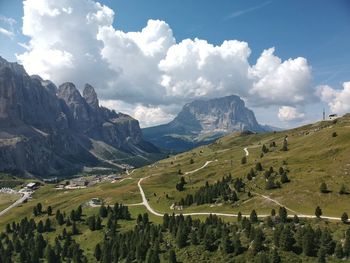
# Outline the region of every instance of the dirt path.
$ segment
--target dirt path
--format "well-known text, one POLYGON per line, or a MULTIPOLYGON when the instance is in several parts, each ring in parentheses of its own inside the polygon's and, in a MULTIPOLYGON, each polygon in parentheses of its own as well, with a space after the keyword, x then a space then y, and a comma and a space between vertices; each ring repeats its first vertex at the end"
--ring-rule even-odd
POLYGON ((244 149, 244 151, 246 156, 249 156, 249 153, 246 146, 244 149))
MULTIPOLYGON (((148 176, 146 177, 140 178, 138 182, 138 188, 139 188, 142 199, 142 203, 136 205, 140 205, 143 204, 150 213, 156 216, 160 216, 161 217, 165 214, 156 211, 151 207, 141 185, 141 182, 152 176, 148 176)), ((307 215, 298 213, 295 211, 285 206, 276 200, 269 197, 261 194, 255 193, 255 194, 264 198, 272 202, 273 202, 282 207, 284 207, 288 210, 294 214, 288 215, 289 218, 293 218, 295 214, 296 215, 301 218, 316 218, 316 216, 314 215, 307 215)), ((238 214, 227 213, 209 212, 194 212, 192 213, 175 213, 175 215, 191 216, 210 215, 214 215, 228 217, 238 217, 238 214)), ((189 172, 184 173, 186 174, 193 173, 198 171, 206 167, 209 163, 213 162, 215 161, 207 161, 203 166, 199 168, 189 172)), ((323 216, 320 218, 331 220, 340 221, 342 220, 338 217, 323 216)), ((264 218, 271 215, 267 214, 259 214, 258 217, 260 218, 264 218)), ((249 153, 247 147, 243 149, 248 157, 249 153)), ((251 215, 249 214, 242 214, 243 217, 248 217, 251 215)))
POLYGON ((213 161, 206 161, 206 163, 201 167, 191 171, 185 172, 185 175, 194 173, 204 168, 209 164, 213 162, 215 162, 219 160, 215 160, 213 161))
POLYGON ((31 196, 31 193, 27 192, 25 192, 22 196, 21 198, 16 201, 11 205, 5 209, 0 212, 0 216, 4 215, 5 214, 13 208, 21 204, 31 196))

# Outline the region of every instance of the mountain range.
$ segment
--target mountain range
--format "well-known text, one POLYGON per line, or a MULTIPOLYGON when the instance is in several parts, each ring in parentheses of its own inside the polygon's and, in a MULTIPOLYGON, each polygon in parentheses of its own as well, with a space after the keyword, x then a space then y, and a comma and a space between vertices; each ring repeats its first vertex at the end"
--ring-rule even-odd
POLYGON ((172 121, 167 124, 146 128, 142 130, 146 140, 163 149, 168 149, 175 152, 180 152, 185 151, 200 145, 209 143, 222 136, 233 132, 240 131, 261 132, 270 131, 274 128, 264 125, 260 125, 255 118, 254 112, 246 107, 244 101, 239 97, 235 95, 207 100, 197 100, 187 104, 183 107, 180 113, 172 121))
POLYGON ((138 121, 125 114, 116 112, 100 106, 95 90, 90 84, 85 85, 82 95, 73 83, 64 83, 57 88, 52 82, 43 80, 38 76, 29 76, 21 65, 15 63, 11 63, 0 57, 0 171, 12 172, 43 177, 69 175, 81 171, 87 166, 105 166, 119 170, 129 166, 127 165, 138 166, 153 162, 161 156, 158 148, 144 140, 138 121))

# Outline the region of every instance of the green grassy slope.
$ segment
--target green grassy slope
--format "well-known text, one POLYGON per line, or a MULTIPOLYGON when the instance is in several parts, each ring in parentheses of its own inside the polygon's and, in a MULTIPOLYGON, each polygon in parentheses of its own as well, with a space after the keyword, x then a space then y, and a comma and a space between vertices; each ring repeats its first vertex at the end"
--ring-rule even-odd
MULTIPOLYGON (((243 178, 251 192, 251 197, 247 193, 239 193, 240 200, 236 204, 193 205, 185 208, 181 213, 198 212, 250 213, 253 208, 260 214, 269 214, 272 208, 279 208, 277 204, 261 197, 259 193, 268 196, 300 214, 308 214, 313 215, 317 205, 323 209, 323 215, 340 217, 343 212, 350 214, 350 195, 339 195, 339 190, 343 183, 350 192, 350 116, 346 116, 334 122, 322 122, 283 132, 246 135, 236 133, 222 138, 210 145, 202 146, 191 151, 174 156, 135 170, 131 175, 124 175, 132 178, 121 182, 113 183, 102 183, 85 189, 73 190, 55 190, 52 185, 45 185, 35 192, 31 200, 14 209, 0 218, 0 229, 4 229, 6 224, 24 217, 31 217, 33 206, 40 201, 46 207, 50 204, 54 210, 69 211, 95 197, 102 198, 106 204, 113 204, 117 202, 125 204, 136 204, 142 202, 137 183, 139 178, 150 176, 141 183, 151 206, 157 211, 163 213, 167 212, 172 213, 170 207, 173 202, 178 201, 189 193, 193 193, 207 182, 214 183, 226 175, 231 174, 233 178, 243 178), (264 171, 259 173, 255 180, 247 181, 246 175, 259 161, 265 170, 272 166, 276 172, 280 166, 289 170, 288 176, 291 182, 282 185, 281 189, 265 190, 265 179, 263 175, 264 171), (187 182, 184 191, 180 192, 176 190, 175 185, 181 180, 177 170, 181 170, 187 182), (326 194, 320 194, 319 187, 322 182, 326 183, 330 192, 326 194), (284 136, 288 136, 289 151, 281 151, 284 136), (244 147, 248 147, 249 154, 246 164, 241 165, 241 159, 245 154, 244 147), (269 148, 269 152, 261 158, 261 150, 263 143, 269 148), (202 167, 207 161, 213 161, 204 168, 189 174, 185 173, 202 167), (276 142, 277 147, 268 147, 272 141, 276 142), (334 132, 338 133, 336 137, 331 136, 334 132), (194 162, 190 163, 191 157, 194 162)), ((96 236, 87 229, 82 229, 82 234, 77 237, 81 245, 91 259, 93 247, 101 236, 96 236)), ((128 207, 134 219, 139 213, 148 212, 143 205, 128 207)), ((126 229, 133 227, 135 221, 122 223, 121 227, 126 229)), ((162 218, 150 214, 150 219, 156 223, 161 223, 162 218)), ((96 213, 99 208, 89 208, 86 213, 96 213)), ((335 229, 344 227, 339 222, 333 225, 335 229)), ((190 248, 188 253, 193 254, 198 253, 190 248)), ((225 218, 226 221, 235 221, 235 218, 225 218)), ((186 256, 181 256, 184 251, 179 252, 181 257, 185 260, 186 256)))

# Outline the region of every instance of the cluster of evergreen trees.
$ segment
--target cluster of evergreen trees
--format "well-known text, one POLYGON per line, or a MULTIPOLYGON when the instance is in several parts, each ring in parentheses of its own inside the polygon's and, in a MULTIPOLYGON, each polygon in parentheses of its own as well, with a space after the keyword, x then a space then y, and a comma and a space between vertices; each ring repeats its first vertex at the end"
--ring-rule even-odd
MULTIPOLYGON (((273 208, 270 215, 263 220, 258 218, 256 211, 252 211, 249 217, 244 217, 239 212, 237 222, 229 223, 214 215, 210 215, 204 220, 194 219, 189 216, 164 214, 162 225, 151 223, 147 213, 137 216, 135 227, 131 230, 118 231, 117 220, 122 219, 130 219, 130 214, 127 207, 117 203, 114 207, 107 206, 101 206, 97 215, 93 215, 86 218, 83 214, 81 206, 67 214, 58 210, 53 217, 47 216, 45 221, 24 218, 18 223, 8 224, 4 232, 0 234, 0 262, 8 263, 12 262, 35 263, 44 261, 51 263, 68 262, 81 263, 88 262, 84 252, 74 240, 74 235, 79 234, 78 226, 85 224, 93 231, 103 231, 105 237, 95 246, 94 255, 96 261, 105 263, 114 262, 137 262, 156 263, 160 262, 161 257, 169 262, 177 262, 176 252, 188 246, 194 246, 201 250, 212 252, 219 251, 223 258, 233 258, 241 262, 264 262, 269 263, 288 262, 288 258, 303 256, 318 258, 318 262, 326 262, 327 258, 332 257, 340 259, 350 258, 350 228, 335 240, 329 227, 314 227, 296 216, 290 220, 286 208, 280 207, 277 213, 273 208), (54 241, 48 242, 41 233, 56 231, 53 226, 64 226, 63 230, 54 237, 54 241), (102 224, 104 217, 107 223, 102 224)), ((222 183, 232 184, 233 180, 228 176, 217 183, 218 188, 227 189, 222 183)))
POLYGON ((187 194, 185 198, 181 198, 178 204, 184 206, 189 206, 195 203, 198 205, 217 202, 218 201, 233 203, 239 200, 236 190, 241 192, 244 185, 241 179, 233 180, 231 174, 222 178, 223 179, 218 181, 214 184, 210 184, 206 182, 205 186, 201 187, 193 194, 187 194))
POLYGON ((164 214, 162 226, 150 224, 147 214, 139 215, 134 230, 125 233, 107 232, 103 243, 98 244, 95 249, 96 260, 103 262, 116 262, 121 259, 127 262, 160 262, 160 254, 166 254, 169 262, 177 262, 174 250, 184 248, 188 246, 200 246, 210 252, 219 251, 227 255, 231 255, 246 262, 282 262, 280 254, 288 252, 295 256, 318 257, 318 262, 326 262, 326 258, 330 256, 338 258, 350 257, 350 229, 344 234, 344 242, 336 241, 328 228, 314 228, 310 225, 300 221, 296 215, 293 219, 288 219, 288 213, 284 207, 280 207, 278 213, 273 209, 270 216, 266 217, 264 221, 259 220, 254 209, 249 218, 238 215, 238 223, 226 223, 215 215, 210 215, 204 222, 190 217, 179 216, 164 214))
POLYGON ((0 238, 0 262, 7 263, 13 262, 30 263, 38 263, 45 259, 47 263, 71 262, 78 263, 87 262, 86 258, 83 254, 83 252, 79 245, 72 239, 71 234, 69 234, 65 231, 56 237, 54 244, 49 244, 47 240, 44 239, 42 232, 47 231, 52 231, 51 227, 47 227, 45 222, 45 230, 42 229, 42 220, 37 224, 34 219, 28 220, 26 217, 18 223, 13 222, 12 225, 8 224, 6 228, 6 232, 1 233, 0 238))
MULTIPOLYGON (((278 172, 273 169, 275 168, 271 167, 269 169, 265 170, 263 174, 266 182, 265 185, 265 189, 268 190, 274 189, 276 188, 280 188, 282 184, 284 184, 290 182, 290 180, 288 176, 288 169, 284 169, 283 167, 279 167, 278 172)), ((255 165, 255 170, 251 168, 246 177, 248 181, 250 181, 254 179, 258 174, 264 170, 262 164, 258 161, 255 165)))
POLYGON ((153 224, 149 221, 148 214, 138 215, 136 226, 131 230, 122 233, 115 231, 115 228, 110 228, 105 235, 104 241, 96 245, 94 253, 96 260, 105 263, 125 261, 126 262, 144 262, 155 263, 160 262, 159 256, 160 252, 160 244, 164 241, 161 226, 153 224))

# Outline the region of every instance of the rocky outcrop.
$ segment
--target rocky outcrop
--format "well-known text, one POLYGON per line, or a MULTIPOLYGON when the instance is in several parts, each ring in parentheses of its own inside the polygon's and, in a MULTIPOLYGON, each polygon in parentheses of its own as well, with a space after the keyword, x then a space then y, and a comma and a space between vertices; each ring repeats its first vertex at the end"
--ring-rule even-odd
POLYGON ((73 83, 64 83, 57 88, 52 82, 43 80, 38 76, 29 76, 21 65, 14 63, 10 63, 0 57, 0 171, 18 171, 46 177, 52 175, 58 176, 71 174, 80 170, 85 166, 98 165, 102 158, 97 158, 95 153, 92 153, 93 142, 100 141, 124 156, 135 156, 158 152, 157 148, 143 140, 142 134, 138 121, 127 115, 115 112, 99 106, 97 95, 94 89, 91 85, 86 84, 82 96, 73 83))
POLYGON ((225 97, 208 100, 197 100, 187 104, 183 108, 173 121, 167 124, 143 129, 144 137, 153 143, 157 146, 163 148, 171 149, 175 151, 184 151, 199 145, 211 142, 219 137, 232 132, 241 131, 263 132, 265 130, 257 121, 253 112, 246 107, 244 101, 238 96, 233 95, 225 97))

